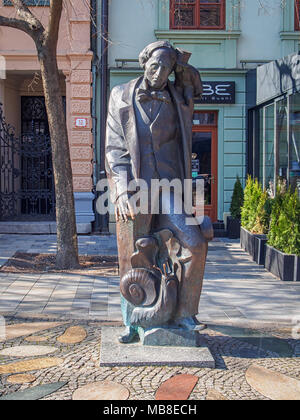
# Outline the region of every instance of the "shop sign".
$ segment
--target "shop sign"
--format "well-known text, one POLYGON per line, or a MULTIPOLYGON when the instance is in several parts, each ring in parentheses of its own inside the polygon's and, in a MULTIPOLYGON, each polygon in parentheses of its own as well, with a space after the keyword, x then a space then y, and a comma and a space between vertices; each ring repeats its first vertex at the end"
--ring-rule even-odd
POLYGON ((203 82, 203 94, 201 99, 194 102, 200 104, 235 104, 235 82, 203 82))

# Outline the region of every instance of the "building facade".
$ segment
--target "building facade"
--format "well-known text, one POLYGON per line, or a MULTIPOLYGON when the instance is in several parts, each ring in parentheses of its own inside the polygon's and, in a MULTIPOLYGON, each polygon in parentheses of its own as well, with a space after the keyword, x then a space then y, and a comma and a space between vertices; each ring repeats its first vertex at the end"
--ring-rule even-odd
MULTIPOLYGON (((52 169, 48 122, 45 107, 39 66, 34 43, 27 34, 12 28, 0 27, 0 51, 3 73, 0 81, 1 123, 1 167, 0 200, 1 205, 0 224, 0 232, 15 232, 55 233, 55 196, 52 169), (13 138, 5 135, 8 123, 14 128, 13 138), (4 116, 6 123, 2 122, 4 116)), ((65 103, 65 115, 68 129, 73 175, 73 180, 78 231, 86 233, 91 231, 94 219, 93 202, 93 143, 91 105, 92 91, 92 78, 91 65, 93 56, 90 36, 91 28, 90 9, 86 3, 79 0, 72 0, 64 10, 61 21, 57 56, 61 82, 61 94, 65 103)), ((49 1, 30 1, 28 3, 38 18, 46 25, 49 1)), ((1 0, 0 14, 11 17, 16 14, 10 2, 1 0)))
MULTIPOLYGON (((193 145, 193 176, 204 176, 206 188, 205 210, 211 217, 213 222, 225 220, 228 216, 234 184, 238 175, 244 183, 248 171, 249 161, 254 156, 249 154, 247 136, 249 100, 247 89, 253 89, 249 80, 248 72, 266 63, 299 50, 299 2, 292 0, 265 0, 258 2, 251 0, 218 0, 214 1, 196 0, 189 1, 179 0, 110 0, 109 5, 108 31, 109 35, 108 54, 109 90, 117 85, 138 77, 143 73, 138 64, 138 53, 148 44, 157 40, 169 40, 174 46, 192 52, 190 63, 199 70, 204 84, 204 92, 203 99, 195 105, 193 145)), ((103 136, 96 140, 101 143, 105 141, 103 136)), ((109 230, 114 231, 114 226, 111 222, 109 230)), ((101 95, 100 88, 97 93, 101 95)))

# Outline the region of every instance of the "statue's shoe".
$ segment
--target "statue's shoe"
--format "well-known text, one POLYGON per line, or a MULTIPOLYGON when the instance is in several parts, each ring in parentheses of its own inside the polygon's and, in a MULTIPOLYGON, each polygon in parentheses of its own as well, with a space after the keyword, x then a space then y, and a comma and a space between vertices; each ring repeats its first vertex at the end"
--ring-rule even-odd
POLYGON ((192 317, 189 317, 185 318, 181 318, 177 320, 176 321, 176 325, 179 327, 186 329, 190 331, 201 331, 207 328, 207 325, 202 323, 200 323, 192 317))
POLYGON ((138 337, 138 333, 134 328, 130 327, 126 327, 126 329, 124 333, 118 338, 119 342, 123 344, 127 344, 133 342, 134 340, 135 342, 138 337))

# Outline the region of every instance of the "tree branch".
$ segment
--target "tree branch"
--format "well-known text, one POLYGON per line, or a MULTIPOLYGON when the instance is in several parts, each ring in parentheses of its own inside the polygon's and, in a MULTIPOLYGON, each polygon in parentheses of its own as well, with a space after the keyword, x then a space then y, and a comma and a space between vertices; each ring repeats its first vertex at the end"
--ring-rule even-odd
POLYGON ((63 5, 63 0, 50 0, 50 4, 49 17, 48 26, 45 32, 45 40, 48 45, 52 45, 56 48, 58 40, 59 31, 59 27, 62 13, 63 5))
POLYGON ((41 23, 32 13, 28 7, 24 4, 23 0, 11 0, 16 10, 17 15, 21 18, 19 19, 24 21, 28 24, 32 31, 42 30, 44 31, 43 25, 41 23))
POLYGON ((30 36, 32 33, 32 29, 28 24, 28 23, 23 20, 13 18, 3 17, 5 16, 0 16, 0 26, 5 26, 21 30, 29 34, 30 36))

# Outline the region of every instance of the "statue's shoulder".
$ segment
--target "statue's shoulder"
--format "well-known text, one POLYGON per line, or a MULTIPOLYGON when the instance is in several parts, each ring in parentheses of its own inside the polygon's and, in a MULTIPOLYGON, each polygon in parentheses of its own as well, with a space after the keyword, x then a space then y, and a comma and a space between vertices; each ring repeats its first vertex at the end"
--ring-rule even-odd
POLYGON ((121 100, 124 96, 128 96, 133 90, 140 78, 136 78, 138 79, 135 79, 123 84, 117 85, 111 90, 111 94, 110 95, 112 100, 117 101, 121 100))

